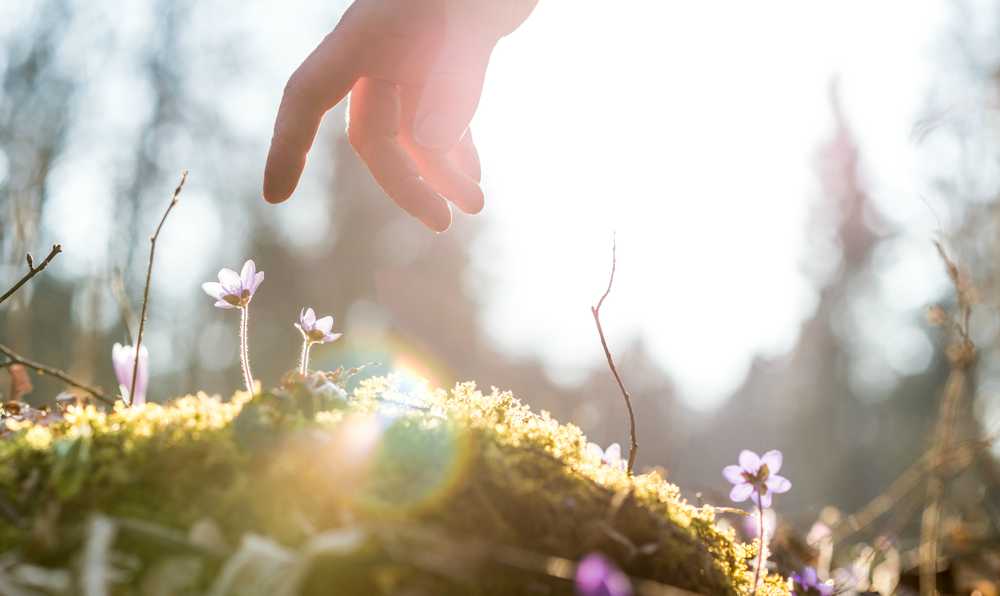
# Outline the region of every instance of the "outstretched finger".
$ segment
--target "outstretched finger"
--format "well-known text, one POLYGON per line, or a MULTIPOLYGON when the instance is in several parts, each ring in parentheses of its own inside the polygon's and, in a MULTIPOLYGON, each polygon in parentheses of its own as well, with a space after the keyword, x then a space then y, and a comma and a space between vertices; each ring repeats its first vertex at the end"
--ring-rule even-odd
POLYGON ((412 88, 404 87, 401 89, 403 118, 399 137, 401 143, 413 159, 420 175, 434 190, 466 213, 477 213, 482 210, 484 203, 483 192, 476 180, 466 173, 461 164, 455 159, 454 154, 460 145, 450 151, 432 150, 418 143, 409 132, 413 130, 413 120, 417 107, 418 95, 412 88))
POLYGON ((306 157, 313 143, 323 115, 343 99, 359 77, 359 44, 357 39, 361 31, 359 14, 351 8, 344 16, 338 25, 308 57, 291 76, 285 88, 278 112, 264 174, 263 195, 268 202, 277 203, 288 199, 297 185, 306 163, 306 157))
POLYGON ((445 200, 423 180, 410 155, 399 142, 399 134, 401 118, 401 101, 397 86, 392 83, 363 76, 355 85, 351 93, 348 133, 349 140, 359 155, 364 160, 376 181, 398 205, 433 230, 441 232, 447 229, 451 222, 451 212, 445 200))
POLYGON ((482 182, 482 174, 480 158, 472 137, 471 128, 465 131, 465 133, 456 148, 452 150, 450 156, 465 174, 478 183, 482 182))

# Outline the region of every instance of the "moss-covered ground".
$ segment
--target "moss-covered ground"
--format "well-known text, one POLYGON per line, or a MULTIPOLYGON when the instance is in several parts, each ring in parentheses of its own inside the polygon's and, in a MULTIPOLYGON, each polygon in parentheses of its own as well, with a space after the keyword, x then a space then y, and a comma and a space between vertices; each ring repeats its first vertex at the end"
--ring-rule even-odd
MULTIPOLYGON (((717 530, 713 508, 687 505, 676 488, 654 472, 633 476, 586 453, 586 438, 576 426, 556 422, 545 412, 535 413, 506 391, 482 392, 469 382, 448 391, 428 389, 390 377, 363 380, 350 396, 341 388, 342 374, 315 374, 306 379, 292 375, 278 389, 253 396, 240 392, 227 401, 203 394, 185 396, 163 405, 119 406, 109 411, 78 403, 49 413, 7 408, 0 445, 0 594, 212 594, 571 594, 574 562, 596 550, 612 558, 633 580, 638 594, 749 594, 752 576, 747 565, 755 547, 736 542, 731 532, 717 530)), ((772 575, 757 594, 788 594, 783 579, 772 575)))

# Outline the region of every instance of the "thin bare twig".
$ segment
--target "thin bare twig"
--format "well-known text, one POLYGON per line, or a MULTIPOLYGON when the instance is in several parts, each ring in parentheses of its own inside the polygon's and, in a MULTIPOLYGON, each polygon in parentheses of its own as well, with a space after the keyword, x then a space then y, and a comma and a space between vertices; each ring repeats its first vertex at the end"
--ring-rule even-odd
POLYGON ((944 452, 937 452, 933 446, 893 481, 888 488, 857 512, 848 516, 833 528, 833 541, 835 545, 841 543, 848 537, 866 528, 877 519, 888 512, 922 482, 930 472, 951 466, 963 469, 967 466, 964 462, 975 457, 975 455, 990 448, 999 437, 994 436, 983 440, 957 443, 944 452))
POLYGON ((632 473, 638 448, 636 433, 636 423, 630 395, 625 386, 617 368, 607 343, 600 318, 600 309, 612 288, 616 267, 616 241, 613 236, 612 259, 612 266, 608 286, 596 305, 591 308, 592 313, 603 349, 609 366, 623 396, 628 413, 629 421, 630 447, 628 461, 628 472, 632 473))
POLYGON ((33 258, 30 253, 26 253, 26 260, 29 271, 16 283, 6 292, 0 298, 0 303, 4 302, 26 283, 32 278, 46 268, 52 259, 57 255, 62 252, 62 248, 60 244, 54 244, 46 258, 35 268, 33 258))
POLYGON ((83 383, 73 378, 63 371, 28 359, 18 354, 8 347, 0 343, 0 353, 8 358, 8 362, 3 363, 4 368, 14 364, 19 364, 43 374, 47 374, 59 379, 70 385, 82 390, 88 393, 97 399, 107 404, 112 405, 113 401, 105 396, 101 390, 83 383))
MULTIPOLYGON (((948 255, 941 243, 934 241, 935 246, 956 292, 959 312, 955 329, 958 335, 956 341, 947 349, 951 368, 943 394, 929 457, 934 461, 941 459, 951 446, 961 404, 967 391, 968 370, 975 361, 975 347, 970 337, 970 323, 972 306, 977 300, 976 289, 968 277, 948 255)), ((937 592, 936 579, 938 568, 938 543, 942 501, 944 490, 944 480, 938 470, 932 469, 929 475, 927 486, 926 505, 922 514, 919 553, 919 583, 921 596, 934 596, 937 592)))
POLYGON ((182 174, 180 181, 173 193, 171 200, 162 217, 154 233, 150 238, 150 252, 144 289, 143 299, 139 321, 139 327, 134 352, 134 358, 132 376, 128 399, 130 405, 134 398, 138 369, 140 349, 143 337, 148 305, 149 294, 156 244, 160 232, 168 216, 178 201, 179 195, 183 188, 187 178, 188 173, 186 169, 182 174))

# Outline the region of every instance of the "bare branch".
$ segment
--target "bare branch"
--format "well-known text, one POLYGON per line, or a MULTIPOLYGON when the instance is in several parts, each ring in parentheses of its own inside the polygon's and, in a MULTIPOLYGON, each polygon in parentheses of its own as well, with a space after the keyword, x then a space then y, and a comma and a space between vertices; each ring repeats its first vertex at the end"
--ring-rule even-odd
POLYGON ((28 359, 18 354, 8 347, 0 343, 0 353, 7 357, 8 361, 0 365, 5 368, 12 365, 19 364, 36 371, 41 374, 46 374, 59 379, 72 386, 82 390, 88 393, 97 399, 109 405, 113 405, 113 401, 104 395, 101 390, 83 383, 73 378, 63 371, 28 359))
POLYGON ((128 401, 131 403, 134 398, 137 377, 140 348, 142 342, 148 306, 149 293, 157 239, 166 220, 175 205, 187 179, 188 173, 186 169, 182 174, 180 181, 173 193, 172 198, 150 240, 150 251, 139 323, 138 333, 134 350, 134 358, 131 385, 129 389, 128 401))
POLYGON ((34 267, 33 263, 33 259, 30 253, 26 253, 26 260, 29 270, 27 274, 16 283, 5 293, 0 298, 0 303, 4 302, 26 283, 32 278, 46 268, 51 260, 57 255, 62 252, 62 248, 60 244, 54 244, 46 258, 42 261, 38 267, 34 267))
MULTIPOLYGON (((975 347, 970 337, 970 323, 972 307, 978 300, 977 290, 969 277, 948 255, 941 243, 934 241, 935 245, 956 293, 959 315, 956 327, 958 337, 947 349, 951 369, 945 386, 929 453, 932 460, 940 460, 951 446, 965 397, 969 391, 968 370, 975 361, 975 347)), ((936 582, 942 502, 944 494, 944 479, 939 470, 932 470, 927 481, 926 504, 922 514, 919 551, 919 586, 921 596, 932 596, 938 593, 936 582)))
POLYGON ((591 308, 592 313, 603 349, 609 366, 621 392, 628 412, 629 420, 630 447, 628 461, 628 472, 632 473, 638 448, 636 433, 636 423, 630 395, 625 387, 607 343, 600 318, 600 309, 612 288, 616 267, 616 241, 613 236, 612 259, 612 266, 608 286, 596 305, 591 308))

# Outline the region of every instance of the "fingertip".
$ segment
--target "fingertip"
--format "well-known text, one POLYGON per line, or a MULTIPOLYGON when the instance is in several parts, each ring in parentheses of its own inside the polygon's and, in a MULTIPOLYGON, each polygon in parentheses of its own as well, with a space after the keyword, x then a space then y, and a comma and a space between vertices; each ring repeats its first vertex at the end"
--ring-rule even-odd
POLYGON ((419 217, 420 221, 428 228, 437 233, 445 233, 451 226, 453 219, 451 211, 447 204, 442 202, 441 208, 435 208, 428 211, 419 217))
POLYGON ((484 192, 478 184, 472 186, 463 198, 461 202, 456 202, 456 204, 465 214, 474 215, 479 213, 483 210, 485 203, 485 197, 484 192))
POLYGON ((285 192, 280 192, 269 188, 265 185, 262 191, 262 198, 267 202, 271 204, 278 204, 283 202, 290 198, 290 194, 285 192))
POLYGON ((262 190, 262 197, 268 202, 274 204, 283 202, 291 197, 297 185, 305 166, 305 159, 296 159, 280 152, 273 145, 266 164, 262 190))

